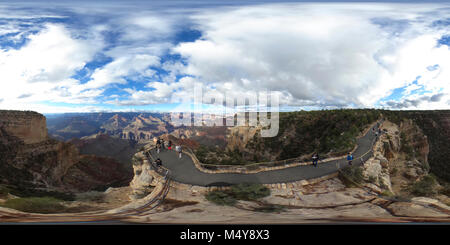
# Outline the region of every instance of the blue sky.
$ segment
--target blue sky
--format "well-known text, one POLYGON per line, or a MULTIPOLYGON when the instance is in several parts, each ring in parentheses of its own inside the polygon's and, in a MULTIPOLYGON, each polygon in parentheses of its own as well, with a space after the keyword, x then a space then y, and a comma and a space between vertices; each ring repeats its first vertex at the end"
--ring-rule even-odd
POLYGON ((431 109, 450 109, 450 4, 444 1, 421 3, 417 1, 390 1, 374 3, 342 2, 311 3, 295 1, 274 2, 264 1, 102 1, 93 4, 88 1, 58 1, 50 4, 46 1, 18 2, 13 3, 0 1, 0 69, 2 88, 0 92, 0 109, 36 110, 41 113, 107 111, 167 111, 191 105, 195 87, 201 87, 204 94, 215 97, 247 98, 267 90, 280 97, 281 110, 344 108, 431 109))

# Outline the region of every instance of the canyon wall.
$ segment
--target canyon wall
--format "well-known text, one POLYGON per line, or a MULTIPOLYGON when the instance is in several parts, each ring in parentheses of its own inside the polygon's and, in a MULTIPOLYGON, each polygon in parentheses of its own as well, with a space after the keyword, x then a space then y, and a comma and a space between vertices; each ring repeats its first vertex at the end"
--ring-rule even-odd
POLYGON ((11 111, 0 111, 0 183, 21 190, 29 190, 42 189, 54 191, 73 192, 97 189, 103 189, 110 185, 127 185, 132 176, 131 171, 126 171, 124 165, 111 158, 105 157, 96 157, 92 155, 81 155, 77 147, 70 143, 63 142, 47 137, 46 118, 37 112, 11 111))
POLYGON ((11 135, 23 140, 25 144, 31 144, 41 142, 46 140, 48 135, 47 136, 46 118, 42 115, 38 113, 29 111, 8 111, 0 110, 0 126, 11 135))
POLYGON ((78 150, 72 145, 54 140, 47 137, 46 118, 42 115, 35 112, 13 111, 0 111, 0 153, 1 157, 0 162, 1 165, 0 170, 1 182, 7 184, 22 188, 28 188, 32 187, 45 188, 57 186, 61 186, 61 179, 70 167, 74 165, 78 160, 78 150))

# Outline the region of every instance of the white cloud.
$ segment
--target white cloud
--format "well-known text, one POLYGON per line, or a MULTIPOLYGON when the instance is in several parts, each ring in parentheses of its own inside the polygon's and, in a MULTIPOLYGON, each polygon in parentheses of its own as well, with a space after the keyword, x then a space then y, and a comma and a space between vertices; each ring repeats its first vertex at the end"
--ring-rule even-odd
MULTIPOLYGON (((102 9, 100 5, 84 3, 79 5, 61 4, 69 16, 58 15, 58 8, 18 8, 14 14, 0 8, 0 17, 8 16, 12 21, 1 28, 0 34, 19 33, 9 39, 18 42, 26 38, 30 39, 19 49, 0 50, 0 68, 2 88, 0 92, 1 107, 9 108, 46 101, 80 104, 98 104, 100 100, 121 106, 171 103, 178 99, 192 97, 194 84, 202 84, 207 93, 244 97, 253 92, 269 90, 278 93, 283 104, 297 108, 303 106, 310 108, 355 107, 372 107, 396 88, 405 87, 404 101, 407 108, 449 108, 450 82, 450 52, 447 45, 437 47, 436 42, 443 35, 450 34, 449 29, 432 27, 433 20, 450 19, 449 4, 307 4, 299 3, 267 4, 231 7, 194 8, 186 10, 179 8, 168 9, 166 5, 133 6, 118 2, 102 9), (71 77, 100 52, 112 61, 88 72, 86 84, 71 77), (173 47, 173 40, 180 29, 185 24, 202 32, 202 37, 194 42, 185 42, 173 47), (32 17, 74 18, 63 24, 36 24, 25 30, 15 18, 33 24, 32 17), (119 94, 108 96, 105 91, 114 84, 126 85, 128 95, 119 94), (163 57, 168 54, 181 55, 182 60, 165 61, 163 57), (141 81, 146 89, 138 89, 128 80, 141 81), (417 95, 414 90, 422 87, 428 93, 417 95), (159 74, 160 69, 166 70, 167 74, 159 74), (30 29, 38 32, 30 36, 30 29), (419 76, 416 84, 411 83, 419 76)), ((400 101, 392 101, 391 105, 403 106, 400 101)))
POLYGON ((103 67, 97 68, 91 76, 92 80, 91 80, 82 87, 87 88, 101 88, 109 84, 115 83, 122 84, 127 84, 126 78, 135 74, 148 74, 149 66, 159 66, 159 58, 152 55, 139 54, 131 56, 120 57, 109 63, 103 67))
POLYGON ((44 101, 48 100, 59 101, 66 101, 70 103, 76 103, 77 99, 92 95, 93 91, 75 91, 70 89, 79 85, 79 81, 70 78, 88 62, 93 58, 95 54, 102 46, 101 40, 93 39, 95 40, 76 39, 72 37, 72 33, 67 30, 63 25, 53 24, 48 24, 40 32, 28 36, 29 40, 21 49, 0 50, 0 69, 2 88, 0 91, 0 97, 5 99, 3 106, 6 104, 10 107, 15 104, 19 103, 18 99, 24 100, 30 103, 34 101, 44 101), (30 95, 25 97, 19 98, 25 94, 30 95), (64 90, 69 93, 64 94, 64 90))
POLYGON ((210 84, 223 93, 243 94, 247 91, 264 90, 278 91, 284 94, 283 101, 290 105, 298 105, 313 104, 320 105, 374 106, 378 100, 388 95, 394 89, 410 84, 420 75, 425 76, 430 73, 426 68, 431 65, 439 64, 441 74, 424 82, 426 88, 435 90, 448 87, 449 53, 448 46, 436 47, 437 40, 444 32, 429 27, 433 20, 450 16, 447 10, 440 11, 436 5, 404 5, 382 4, 323 5, 293 4, 291 5, 267 5, 206 12, 193 17, 203 33, 202 39, 189 43, 182 43, 173 50, 189 60, 185 72, 192 75, 205 84, 210 84), (392 29, 378 25, 373 22, 374 18, 386 18, 388 23, 394 21, 405 21, 410 25, 404 25, 404 29, 391 34, 392 29), (427 11, 434 11, 432 16, 427 11))

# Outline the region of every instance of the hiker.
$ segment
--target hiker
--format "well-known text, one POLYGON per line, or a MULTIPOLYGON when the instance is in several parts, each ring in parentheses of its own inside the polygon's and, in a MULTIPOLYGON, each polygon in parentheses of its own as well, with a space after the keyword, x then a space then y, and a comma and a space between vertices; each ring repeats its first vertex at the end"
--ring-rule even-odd
POLYGON ((158 155, 160 153, 161 145, 161 141, 158 137, 157 140, 156 145, 157 151, 158 155))
POLYGON ((176 150, 179 154, 179 158, 182 158, 182 146, 181 145, 177 145, 176 148, 176 150))
POLYGON ((164 139, 161 139, 161 147, 164 151, 165 147, 165 144, 164 139))
POLYGON ((313 164, 316 168, 318 163, 319 157, 318 153, 314 153, 312 157, 313 164))
POLYGON ((349 152, 347 156, 348 164, 351 165, 352 165, 353 155, 349 152))
POLYGON ((172 148, 172 142, 173 141, 169 140, 168 145, 168 149, 171 150, 172 148))
POLYGON ((162 163, 161 159, 159 157, 156 161, 155 159, 155 165, 156 163, 157 167, 161 167, 162 163))

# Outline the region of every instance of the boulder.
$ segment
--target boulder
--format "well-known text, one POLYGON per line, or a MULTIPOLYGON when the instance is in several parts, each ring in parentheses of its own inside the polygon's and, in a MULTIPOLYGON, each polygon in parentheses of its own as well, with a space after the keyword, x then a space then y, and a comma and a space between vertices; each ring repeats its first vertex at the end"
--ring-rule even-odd
POLYGON ((364 187, 370 188, 369 189, 376 193, 380 194, 382 192, 380 188, 374 184, 370 183, 366 183, 365 182, 364 187))
POLYGON ((382 168, 379 160, 373 159, 372 160, 368 160, 364 166, 364 175, 368 177, 370 176, 378 178, 382 171, 382 168))
POLYGON ((438 207, 439 209, 446 210, 450 212, 450 207, 447 205, 443 203, 438 200, 430 198, 424 197, 415 197, 411 199, 411 203, 412 202, 416 204, 429 206, 433 207, 438 207))
POLYGON ((404 172, 403 176, 410 180, 416 180, 420 177, 419 176, 417 172, 416 168, 412 168, 408 169, 408 170, 404 172))
POLYGON ((397 202, 388 206, 388 208, 393 214, 397 216, 418 217, 434 217, 439 218, 450 217, 450 216, 444 213, 432 208, 421 205, 415 204, 416 203, 401 202, 397 202))
POLYGON ((379 160, 382 167, 384 168, 388 168, 389 164, 389 161, 383 156, 379 155, 378 157, 377 155, 377 160, 379 160))

